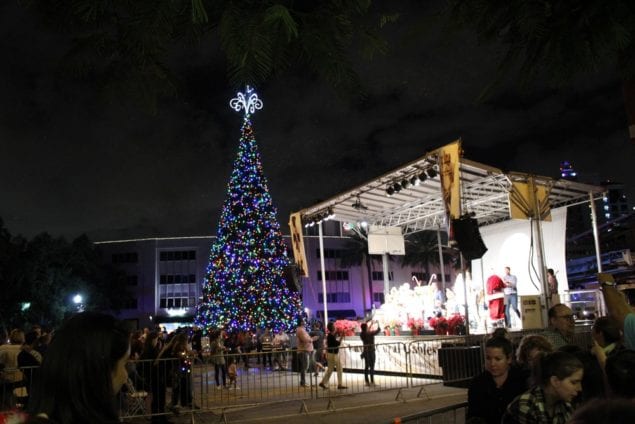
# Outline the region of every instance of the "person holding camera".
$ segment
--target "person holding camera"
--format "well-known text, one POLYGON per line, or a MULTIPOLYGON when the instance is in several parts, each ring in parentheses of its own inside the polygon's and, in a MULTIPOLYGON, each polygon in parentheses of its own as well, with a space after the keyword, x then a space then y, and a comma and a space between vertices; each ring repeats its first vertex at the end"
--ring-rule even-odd
POLYGON ((365 323, 361 324, 361 332, 360 337, 362 341, 363 345, 362 359, 364 360, 364 369, 365 385, 368 386, 374 385, 374 372, 376 355, 375 357, 375 337, 380 331, 380 327, 377 321, 370 320, 365 323))
POLYGON ((328 368, 322 380, 318 385, 324 389, 328 389, 327 385, 334 368, 337 368, 337 376, 338 384, 337 388, 341 390, 348 388, 342 384, 343 382, 342 368, 339 353, 339 349, 343 336, 340 334, 336 334, 335 327, 333 322, 329 322, 327 326, 328 331, 327 340, 327 366, 328 368))

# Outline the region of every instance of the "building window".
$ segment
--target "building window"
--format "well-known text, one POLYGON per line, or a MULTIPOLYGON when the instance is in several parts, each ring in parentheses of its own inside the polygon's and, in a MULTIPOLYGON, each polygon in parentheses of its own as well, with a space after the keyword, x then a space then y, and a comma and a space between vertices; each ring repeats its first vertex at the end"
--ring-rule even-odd
MULTIPOLYGON (((327 303, 350 303, 350 293, 344 292, 336 292, 332 293, 327 293, 327 303)), ((323 305, 323 293, 318 293, 318 302, 323 305)))
MULTIPOLYGON (((383 275, 383 271, 373 271, 372 274, 372 280, 375 281, 383 281, 384 279, 383 275)), ((391 270, 389 273, 389 281, 393 281, 393 273, 391 270)))
POLYGON ((138 284, 138 276, 136 275, 127 275, 126 278, 126 285, 131 286, 137 286, 138 284))
POLYGON ((196 260, 196 250, 179 250, 177 251, 160 251, 160 261, 173 261, 192 260, 196 260))
POLYGON ((164 298, 160 299, 160 308, 183 308, 192 307, 196 305, 194 298, 182 297, 178 297, 174 298, 164 298))
POLYGON ((191 274, 183 275, 181 274, 177 275, 169 274, 161 274, 159 284, 181 284, 196 283, 196 274, 191 274))
MULTIPOLYGON (((324 249, 324 258, 329 259, 340 259, 342 256, 342 250, 340 249, 324 249)), ((316 249, 316 258, 320 258, 320 248, 316 249)))
POLYGON ((382 292, 373 292, 373 302, 377 302, 381 304, 384 304, 384 293, 382 292))
POLYGON ((138 261, 138 256, 137 252, 128 252, 126 253, 121 253, 113 254, 112 257, 112 263, 137 263, 138 261))
MULTIPOLYGON (((324 278, 328 281, 349 281, 349 275, 348 271, 344 270, 327 270, 324 278)), ((317 280, 320 281, 322 280, 322 274, 321 270, 317 270, 317 280)))

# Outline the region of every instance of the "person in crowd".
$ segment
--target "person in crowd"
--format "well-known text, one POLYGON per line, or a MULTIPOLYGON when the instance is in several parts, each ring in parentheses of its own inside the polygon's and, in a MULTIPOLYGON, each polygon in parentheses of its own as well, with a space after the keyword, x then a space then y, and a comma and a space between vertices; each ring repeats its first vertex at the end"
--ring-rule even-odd
POLYGON ((486 284, 487 289, 488 307, 490 318, 494 323, 497 326, 500 321, 505 319, 504 295, 503 291, 505 287, 503 280, 497 274, 493 274, 488 277, 486 284))
POLYGON ((628 349, 624 349, 607 358, 605 368, 605 372, 611 395, 617 397, 629 398, 631 401, 635 400, 635 351, 628 349))
POLYGON ((258 366, 261 362, 262 356, 261 351, 262 353, 262 343, 261 345, 262 329, 257 327, 255 336, 256 344, 256 350, 257 354, 256 357, 258 366))
POLYGON ((149 390, 152 395, 151 406, 151 411, 153 415, 151 419, 152 424, 171 424, 165 415, 159 415, 165 413, 167 380, 169 373, 169 361, 163 357, 166 350, 170 347, 162 345, 162 339, 157 331, 152 331, 146 335, 144 342, 144 347, 140 358, 142 361, 142 373, 144 382, 146 385, 146 390, 149 390))
POLYGON ((568 424, 630 424, 635 422, 635 402, 624 399, 597 399, 576 410, 568 424))
POLYGON ((581 392, 584 369, 582 362, 570 353, 557 351, 541 357, 536 369, 537 373, 536 379, 537 383, 534 387, 514 399, 509 405, 501 421, 502 424, 510 424, 514 423, 525 424, 536 424, 567 423, 573 412, 572 400, 581 392))
POLYGON ((300 378, 300 387, 308 387, 306 380, 306 374, 309 363, 309 357, 313 352, 313 338, 308 333, 305 328, 304 318, 299 318, 296 330, 297 346, 297 352, 299 364, 300 378))
POLYGON ((593 340, 593 344, 592 351, 596 358, 602 369, 604 369, 606 360, 607 357, 616 353, 625 348, 622 343, 622 339, 620 330, 613 320, 608 317, 599 317, 594 322, 591 333, 593 340))
POLYGON ((38 340, 38 334, 33 330, 25 334, 25 341, 20 352, 17 357, 18 366, 21 370, 23 375, 23 390, 20 391, 23 396, 20 402, 24 405, 28 402, 28 396, 32 388, 34 380, 33 378, 42 362, 42 355, 38 352, 34 348, 38 340))
POLYGON ((532 378, 535 365, 539 360, 540 356, 553 352, 553 347, 547 338, 538 334, 530 334, 523 337, 520 342, 516 354, 516 364, 524 375, 529 387, 533 387, 533 380, 532 378))
POLYGON ((82 312, 71 317, 56 333, 43 360, 29 404, 30 423, 77 424, 81 423, 102 424, 114 424, 119 422, 116 395, 127 380, 126 364, 130 353, 130 333, 125 324, 109 315, 92 312, 82 312))
POLYGON ((336 334, 335 326, 333 322, 329 322, 327 326, 328 332, 326 341, 327 343, 327 366, 328 368, 324 375, 322 380, 318 385, 324 389, 328 389, 329 380, 334 368, 337 368, 337 373, 338 389, 344 389, 348 388, 343 383, 343 373, 339 353, 339 349, 343 336, 336 334))
POLYGON ((468 402, 467 419, 479 418, 484 422, 490 424, 499 424, 508 404, 516 397, 526 391, 528 387, 526 378, 516 367, 512 366, 513 358, 513 346, 509 339, 502 337, 492 337, 485 343, 485 371, 473 379, 468 390, 468 402))
POLYGON ((274 361, 277 365, 277 369, 281 371, 286 371, 287 367, 287 355, 286 351, 289 347, 290 342, 289 337, 281 327, 278 331, 274 337, 273 341, 274 355, 274 361))
POLYGON ((192 369, 192 361, 193 357, 192 352, 188 350, 188 335, 184 332, 176 334, 172 342, 170 343, 171 347, 168 357, 172 359, 173 363, 172 375, 173 374, 172 386, 171 407, 175 409, 180 402, 181 407, 192 408, 196 408, 193 402, 192 369))
POLYGON ((555 275, 555 271, 550 267, 547 271, 547 280, 550 298, 550 305, 552 306, 560 303, 560 300, 558 292, 558 281, 555 275))
POLYGON ((558 349, 563 346, 573 344, 573 337, 575 329, 575 317, 571 309, 567 306, 563 304, 557 304, 548 309, 548 316, 549 324, 548 328, 541 333, 545 337, 550 341, 554 349, 558 349))
POLYGON ((590 350, 584 350, 576 345, 567 345, 558 350, 570 353, 577 357, 583 363, 584 369, 584 373, 582 381, 582 390, 572 402, 575 407, 585 404, 594 399, 601 399, 606 397, 606 386, 604 373, 598 362, 590 350))
POLYGON ((247 331, 240 331, 238 334, 237 340, 241 354, 241 358, 244 364, 244 369, 246 370, 250 368, 249 361, 249 355, 252 349, 252 336, 251 332, 247 331))
POLYGON ((368 386, 374 385, 374 374, 376 357, 375 342, 375 337, 380 331, 379 322, 370 320, 361 324, 361 332, 360 337, 363 343, 362 358, 364 362, 364 371, 365 385, 368 386))
POLYGON ((203 348, 202 347, 202 330, 195 325, 192 329, 191 342, 192 350, 195 354, 198 359, 202 361, 203 360, 202 353, 203 348))
POLYGON ((226 366, 225 357, 226 349, 224 345, 225 333, 224 329, 214 332, 210 345, 210 358, 215 368, 215 381, 217 389, 226 388, 226 366), (219 377, 222 377, 222 387, 220 383, 219 377))
POLYGON ((16 383, 22 381, 22 372, 18 370, 18 354, 22 351, 22 347, 25 341, 25 335, 23 331, 19 329, 13 329, 9 334, 9 344, 0 345, 0 364, 4 366, 3 379, 11 383, 16 383))
POLYGON ((511 328, 512 322, 511 309, 515 312, 519 320, 521 316, 518 307, 517 281, 517 277, 511 274, 510 266, 506 266, 504 269, 505 274, 502 279, 504 287, 503 289, 505 308, 505 324, 507 328, 511 328))
POLYGON ((511 341, 511 336, 509 332, 506 328, 500 327, 499 328, 495 328, 491 335, 487 338, 502 337, 506 338, 511 341))
POLYGON ((35 347, 35 350, 40 353, 43 357, 51 341, 52 335, 50 332, 45 332, 40 336, 39 337, 35 347))
POLYGON ((316 378, 318 376, 318 372, 324 369, 322 362, 322 358, 324 354, 324 349, 325 339, 324 334, 320 321, 316 321, 313 322, 309 335, 314 338, 313 342, 313 346, 314 350, 309 359, 309 368, 310 372, 313 372, 316 378))
POLYGON ((631 307, 627 302, 623 294, 619 292, 612 281, 602 281, 601 286, 606 307, 610 317, 616 324, 623 333, 623 339, 625 347, 635 351, 635 313, 631 307))
POLYGON ((263 367, 267 368, 267 363, 272 371, 273 369, 272 353, 273 349, 273 337, 269 328, 265 328, 260 340, 261 347, 263 360, 263 367))
POLYGON ((237 385, 237 368, 236 361, 234 357, 230 357, 228 360, 227 376, 228 378, 228 388, 231 389, 240 389, 237 385))

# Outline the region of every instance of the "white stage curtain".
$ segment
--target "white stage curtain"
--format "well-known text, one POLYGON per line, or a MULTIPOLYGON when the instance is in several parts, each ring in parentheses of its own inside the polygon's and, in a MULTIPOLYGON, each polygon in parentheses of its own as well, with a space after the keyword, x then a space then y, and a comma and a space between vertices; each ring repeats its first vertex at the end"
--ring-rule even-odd
MULTIPOLYGON (((536 295, 542 292, 536 239, 533 240, 533 254, 531 250, 531 228, 529 220, 511 220, 490 225, 479 228, 484 242, 489 251, 480 259, 472 261, 472 276, 474 284, 481 283, 484 287, 484 282, 493 274, 504 276, 504 266, 510 266, 512 274, 517 276, 518 282, 518 295, 536 295)), ((567 212, 566 207, 551 210, 552 222, 541 222, 542 228, 544 251, 544 261, 546 268, 554 268, 558 282, 558 290, 561 295, 568 287, 568 282, 566 274, 565 248, 566 244, 566 220, 567 212)))

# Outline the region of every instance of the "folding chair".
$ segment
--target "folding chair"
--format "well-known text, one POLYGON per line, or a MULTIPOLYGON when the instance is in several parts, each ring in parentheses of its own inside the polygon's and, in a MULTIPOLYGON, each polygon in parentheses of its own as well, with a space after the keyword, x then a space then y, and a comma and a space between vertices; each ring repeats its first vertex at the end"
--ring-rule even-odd
POLYGON ((147 391, 141 390, 136 390, 132 381, 128 379, 125 385, 126 390, 125 395, 126 404, 125 413, 126 416, 141 415, 146 415, 146 401, 149 395, 147 391))

